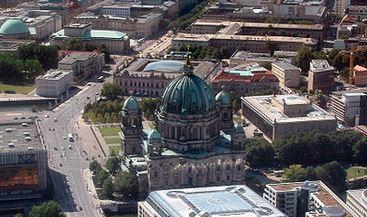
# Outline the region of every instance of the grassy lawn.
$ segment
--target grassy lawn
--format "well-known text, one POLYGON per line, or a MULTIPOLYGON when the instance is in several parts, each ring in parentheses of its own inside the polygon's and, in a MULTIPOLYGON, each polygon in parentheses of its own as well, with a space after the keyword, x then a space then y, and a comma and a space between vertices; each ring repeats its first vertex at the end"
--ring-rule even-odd
POLYGON ((100 128, 99 129, 99 130, 101 134, 103 137, 112 136, 118 136, 118 131, 119 133, 120 129, 119 127, 102 127, 100 128))
POLYGON ((120 144, 120 138, 118 137, 110 137, 106 138, 107 137, 104 138, 107 144, 120 144))
POLYGON ((32 91, 35 87, 34 85, 16 85, 4 84, 0 83, 0 91, 3 92, 6 90, 14 91, 18 94, 26 94, 32 91))
POLYGON ((107 147, 109 148, 110 155, 113 156, 117 156, 118 155, 121 148, 120 146, 111 146, 107 147))
POLYGON ((346 170, 347 174, 347 178, 349 179, 363 176, 367 175, 367 168, 365 167, 351 167, 347 169, 346 170))

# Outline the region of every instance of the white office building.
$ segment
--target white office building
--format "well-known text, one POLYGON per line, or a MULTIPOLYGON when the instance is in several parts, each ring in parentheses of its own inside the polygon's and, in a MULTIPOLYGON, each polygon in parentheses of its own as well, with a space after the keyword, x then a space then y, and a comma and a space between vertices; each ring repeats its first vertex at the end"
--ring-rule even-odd
POLYGON ((359 189, 355 190, 348 190, 347 193, 347 197, 346 202, 347 206, 351 209, 354 216, 359 217, 366 217, 367 215, 367 189, 359 189))
POLYGON ((70 89, 73 83, 73 74, 71 70, 50 69, 45 75, 38 76, 36 79, 36 91, 37 95, 41 96, 50 97, 58 97, 63 93, 70 89))

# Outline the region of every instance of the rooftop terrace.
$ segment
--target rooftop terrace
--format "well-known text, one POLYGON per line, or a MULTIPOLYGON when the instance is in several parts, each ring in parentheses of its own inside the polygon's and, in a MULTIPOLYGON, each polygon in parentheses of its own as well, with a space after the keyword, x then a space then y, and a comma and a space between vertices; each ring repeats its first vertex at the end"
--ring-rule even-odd
POLYGON ((37 149, 43 149, 43 148, 37 127, 35 123, 31 121, 26 120, 24 121, 17 121, 5 123, 0 123, 0 152, 4 152, 23 151, 37 149))

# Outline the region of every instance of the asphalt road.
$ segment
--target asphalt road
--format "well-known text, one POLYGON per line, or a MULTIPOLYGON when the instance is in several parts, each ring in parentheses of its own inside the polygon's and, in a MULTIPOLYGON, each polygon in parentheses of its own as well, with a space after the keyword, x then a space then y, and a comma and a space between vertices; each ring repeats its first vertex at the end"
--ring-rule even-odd
POLYGON ((86 188, 83 174, 84 170, 88 168, 89 162, 86 158, 91 158, 81 143, 79 138, 75 131, 78 124, 77 121, 80 116, 85 104, 96 99, 98 97, 95 93, 99 93, 103 83, 92 83, 92 86, 85 86, 80 92, 52 111, 43 112, 40 123, 42 135, 46 144, 49 155, 49 163, 51 180, 53 184, 54 192, 56 200, 60 203, 67 216, 83 217, 89 217, 100 216, 96 208, 92 203, 91 196, 86 188), (73 134, 74 142, 70 142, 67 135, 70 133, 73 134))

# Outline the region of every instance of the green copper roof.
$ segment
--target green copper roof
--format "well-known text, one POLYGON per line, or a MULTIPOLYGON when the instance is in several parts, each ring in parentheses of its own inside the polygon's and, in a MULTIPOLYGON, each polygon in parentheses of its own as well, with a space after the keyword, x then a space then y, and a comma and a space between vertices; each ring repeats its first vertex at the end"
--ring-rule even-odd
POLYGON ((138 102, 136 98, 132 96, 128 97, 125 101, 123 106, 123 110, 131 110, 136 111, 140 110, 140 107, 138 102))
POLYGON ((189 72, 172 80, 165 90, 163 94, 163 101, 162 105, 161 110, 169 113, 190 115, 191 114, 203 114, 210 111, 214 110, 215 106, 214 94, 212 88, 199 77, 189 72))
POLYGON ((149 140, 154 139, 161 139, 161 136, 159 132, 155 129, 154 129, 149 133, 148 138, 149 140))
POLYGON ((5 35, 15 35, 30 34, 29 28, 28 28, 24 22, 18 19, 10 19, 6 21, 5 22, 1 27, 0 30, 0 34, 5 35))
POLYGON ((231 105, 231 99, 230 95, 226 92, 224 91, 222 91, 218 93, 215 98, 216 102, 222 105, 231 105))

